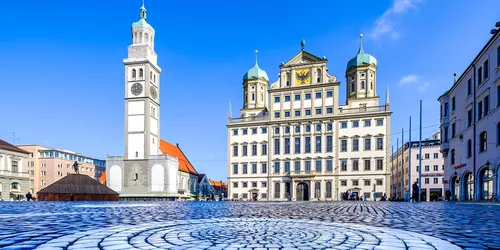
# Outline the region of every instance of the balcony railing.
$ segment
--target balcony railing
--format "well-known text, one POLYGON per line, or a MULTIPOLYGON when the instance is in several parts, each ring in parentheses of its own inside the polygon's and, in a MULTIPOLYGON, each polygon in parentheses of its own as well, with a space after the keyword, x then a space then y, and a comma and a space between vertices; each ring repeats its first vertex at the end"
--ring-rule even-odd
POLYGON ((229 119, 229 123, 249 122, 258 121, 265 121, 269 119, 269 115, 267 112, 265 115, 257 116, 244 117, 236 118, 231 118, 229 119))
POLYGON ((365 107, 355 108, 339 108, 339 114, 348 114, 361 113, 380 112, 390 111, 390 107, 387 105, 382 105, 380 106, 365 107))

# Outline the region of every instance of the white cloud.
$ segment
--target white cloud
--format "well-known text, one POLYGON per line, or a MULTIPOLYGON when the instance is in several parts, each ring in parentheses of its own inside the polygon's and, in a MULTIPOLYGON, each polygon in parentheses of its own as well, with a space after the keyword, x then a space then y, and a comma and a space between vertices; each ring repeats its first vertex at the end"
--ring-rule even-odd
POLYGON ((410 74, 408 75, 403 77, 399 82, 399 86, 409 86, 416 87, 419 92, 424 92, 429 88, 430 84, 429 82, 422 78, 422 77, 415 74, 410 74))
POLYGON ((375 22, 372 31, 368 33, 368 36, 373 38, 373 39, 377 40, 383 36, 387 35, 394 39, 399 38, 399 33, 395 30, 395 26, 396 22, 395 20, 397 16, 407 12, 408 10, 416 8, 416 5, 423 0, 394 0, 392 6, 381 15, 375 22))

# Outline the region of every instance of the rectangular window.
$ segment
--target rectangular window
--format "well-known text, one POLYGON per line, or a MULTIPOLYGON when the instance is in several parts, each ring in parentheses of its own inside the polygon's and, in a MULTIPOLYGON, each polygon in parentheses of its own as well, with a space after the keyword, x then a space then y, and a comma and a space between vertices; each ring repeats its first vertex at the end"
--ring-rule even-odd
POLYGON ((238 182, 233 182, 233 187, 236 188, 238 187, 238 182))
POLYGON ((257 134, 257 129, 255 128, 252 129, 252 134, 257 134))
POLYGON ((331 172, 333 171, 333 161, 329 159, 327 160, 326 161, 327 167, 326 171, 331 172))
POLYGON ((295 101, 299 101, 300 99, 300 95, 295 95, 295 101))
POLYGON ((424 180, 425 184, 429 184, 430 182, 429 183, 429 178, 425 178, 424 180))
POLYGON ((315 111, 316 115, 320 115, 322 112, 321 111, 323 110, 319 109, 316 109, 315 111))
POLYGON ((280 112, 275 112, 274 115, 275 118, 280 118, 280 112))
POLYGON ((500 85, 498 86, 497 87, 497 107, 500 107, 500 85))
POLYGON ((267 134, 267 128, 262 128, 261 130, 262 134, 267 134))
POLYGON ((284 141, 285 147, 284 151, 285 149, 284 153, 286 154, 290 154, 290 138, 285 138, 284 141))
POLYGON ((257 164, 252 164, 252 174, 257 174, 257 164))
POLYGON ((341 186, 347 186, 347 181, 345 180, 341 180, 340 182, 341 186))
POLYGON ((285 100, 283 101, 288 102, 290 101, 290 96, 285 96, 285 100))
POLYGON ((247 156, 247 146, 243 146, 243 152, 242 156, 247 156))
POLYGON ((483 100, 484 104, 484 116, 486 116, 489 112, 489 95, 485 96, 483 100))
POLYGON ((428 153, 425 154, 425 159, 429 159, 430 158, 430 154, 428 153))
POLYGON ((352 123, 352 127, 355 128, 359 127, 359 122, 357 121, 353 121, 352 123))
POLYGON ((274 97, 274 101, 275 103, 279 103, 280 101, 280 97, 274 97))
POLYGON ((267 144, 263 144, 261 150, 262 150, 261 154, 263 155, 267 155, 267 144))
POLYGON ((305 110, 305 114, 306 116, 310 116, 311 114, 311 110, 305 110))
POLYGON ((434 159, 438 159, 439 158, 439 154, 438 153, 434 153, 433 156, 434 159))
POLYGON ((238 166, 239 165, 235 164, 233 166, 233 174, 238 174, 238 166))
POLYGON ((364 123, 364 127, 370 127, 371 125, 371 121, 369 120, 365 120, 364 123))
POLYGON ((18 166, 18 162, 16 161, 11 161, 12 172, 16 173, 19 172, 18 166))
POLYGON ((300 138, 295 138, 295 153, 300 153, 301 149, 300 151, 300 138))
POLYGON ((332 131, 332 127, 333 127, 331 123, 330 123, 328 124, 327 125, 327 131, 332 131))
POLYGON ((454 122, 453 124, 452 122, 451 127, 451 137, 454 138, 455 136, 455 131, 456 133, 455 127, 456 127, 454 122))
POLYGON ((285 117, 290 117, 290 112, 289 111, 285 111, 285 117))
POLYGON ((242 174, 247 174, 248 172, 248 168, 247 164, 243 164, 243 169, 242 174))
POLYGON ((357 160, 352 160, 352 171, 359 171, 359 161, 357 160))
POLYGON ((300 116, 300 111, 295 111, 295 115, 296 117, 300 116))
POLYGON ((446 126, 445 125, 443 129, 444 131, 444 142, 448 142, 448 127, 446 126))
POLYGON ((472 93, 472 80, 470 79, 468 79, 467 84, 467 96, 470 96, 472 93))
POLYGON ((383 160, 381 159, 377 159, 377 163, 376 170, 383 170, 383 160))
POLYGON ((445 103, 444 108, 444 115, 445 117, 449 115, 449 103, 445 103))
POLYGON ((333 91, 327 91, 327 97, 333 97, 333 91))
POLYGON ((347 171, 347 161, 346 160, 342 160, 341 163, 341 171, 347 171))
POLYGON ((425 165, 424 169, 426 169, 423 171, 428 172, 430 171, 430 166, 429 165, 425 165))
POLYGON ((347 128, 347 122, 341 122, 341 128, 347 128))
POLYGON ((332 114, 333 112, 333 108, 327 108, 326 111, 327 109, 327 114, 332 114))
POLYGON ((284 165, 284 169, 285 173, 289 173, 290 171, 290 162, 285 162, 284 165))
POLYGON ((438 178, 433 178, 433 182, 434 184, 438 184, 438 178))
POLYGON ((383 120, 382 119, 378 119, 376 122, 377 126, 383 126, 383 120))
POLYGON ((479 101, 477 104, 477 116, 478 116, 477 120, 478 120, 482 119, 483 115, 483 106, 482 101, 479 101))
POLYGON ((353 139, 352 142, 352 151, 358 151, 359 149, 359 139, 353 139))
POLYGON ((261 172, 262 174, 266 174, 267 172, 267 164, 263 163, 261 166, 261 172))
POLYGON ((310 125, 306 125, 305 130, 305 132, 309 133, 311 130, 311 129, 310 125))
MULTIPOLYGON (((310 153, 311 151, 311 138, 309 137, 305 137, 305 153, 310 153)), ((296 139, 298 139, 297 137, 296 139)))
POLYGON ((470 127, 471 127, 472 123, 472 110, 473 109, 467 111, 467 128, 470 127))
POLYGON ((311 94, 307 93, 309 94, 305 94, 305 98, 306 100, 310 100, 311 98, 311 94))
POLYGON ((294 164, 294 171, 299 172, 300 172, 300 161, 295 161, 294 164))
POLYGON ((357 180, 352 180, 352 185, 354 186, 358 186, 359 185, 359 181, 357 180))
POLYGON ((331 136, 327 136, 327 147, 326 151, 328 152, 332 152, 333 150, 333 137, 331 136))
POLYGON ((238 130, 236 129, 234 130, 233 131, 233 135, 236 136, 238 135, 238 130))
POLYGON ((274 173, 280 173, 280 162, 274 162, 274 173))
POLYGON ((290 127, 285 127, 285 133, 288 134, 290 133, 290 127))
POLYGON ((233 156, 236 157, 238 156, 238 146, 233 146, 233 156))
MULTIPOLYGON (((370 186, 371 182, 370 180, 364 180, 364 185, 366 186, 370 186)), ((367 196, 366 193, 365 196, 367 196)), ((369 194, 368 192, 367 194, 369 194)), ((369 195, 368 196, 369 198, 369 195)))
POLYGON ((365 160, 364 163, 364 170, 366 171, 370 171, 371 169, 371 161, 369 160, 365 160))
POLYGON ((438 165, 434 165, 433 168, 434 171, 438 171, 439 170, 439 166, 438 165))
POLYGON ((252 145, 252 154, 253 156, 257 155, 257 145, 252 145))
POLYGON ((321 92, 317 92, 316 94, 315 92, 315 97, 316 99, 320 99, 321 97, 321 92))
POLYGON ((498 47, 497 48, 497 67, 500 67, 500 46, 498 47))
POLYGON ((484 80, 488 78, 489 76, 489 63, 487 59, 483 64, 484 74, 483 73, 484 77, 484 80))
POLYGON ((278 127, 276 128, 275 129, 275 134, 279 135, 280 133, 280 128, 278 127))
POLYGON ((242 130, 243 135, 247 135, 248 134, 248 130, 247 129, 243 129, 243 132, 242 130))
POLYGON ((383 180, 381 179, 377 180, 376 181, 376 185, 379 186, 383 185, 383 180))
POLYGON ((322 170, 322 166, 321 162, 322 164, 321 160, 316 160, 315 163, 315 171, 317 172, 321 172, 322 170))
POLYGON ((299 125, 295 127, 295 131, 296 133, 300 133, 300 125, 299 125))
POLYGON ((482 67, 479 67, 477 70, 477 81, 479 86, 482 83, 483 77, 482 75, 483 71, 482 67))
POLYGON ((320 151, 321 153, 321 138, 322 140, 321 136, 316 136, 316 145, 315 152, 319 153, 320 151))
POLYGON ((364 150, 367 151, 371 150, 371 139, 369 138, 365 138, 364 143, 365 141, 364 146, 364 150))
POLYGON ((455 97, 456 96, 452 97, 452 105, 451 103, 452 108, 452 112, 455 111, 455 97))
POLYGON ((280 139, 275 139, 274 142, 274 154, 280 154, 280 139))
POLYGON ((383 138, 377 138, 377 150, 383 150, 383 138))
POLYGON ((341 139, 341 152, 346 152, 347 150, 347 140, 343 139, 342 141, 341 139))

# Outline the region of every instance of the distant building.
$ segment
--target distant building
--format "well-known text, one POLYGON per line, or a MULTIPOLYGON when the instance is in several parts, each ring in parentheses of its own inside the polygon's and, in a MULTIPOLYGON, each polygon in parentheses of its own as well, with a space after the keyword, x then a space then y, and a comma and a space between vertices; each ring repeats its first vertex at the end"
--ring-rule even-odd
POLYGON ((453 198, 457 200, 494 200, 499 198, 500 190, 500 132, 500 29, 495 29, 492 36, 466 69, 454 83, 452 87, 439 97, 441 118, 440 125, 442 138, 441 151, 443 152, 445 169, 444 174, 446 189, 451 191, 453 198))
POLYGON ((390 154, 390 121, 391 115, 388 91, 385 100, 381 100, 377 91, 377 74, 378 66, 376 58, 364 51, 361 45, 356 55, 347 62, 345 73, 346 104, 339 104, 340 80, 328 71, 327 61, 326 57, 318 57, 304 50, 304 40, 301 50, 287 62, 280 63, 278 79, 272 85, 266 72, 259 67, 256 61, 253 67, 242 77, 242 107, 239 118, 230 117, 227 125, 228 141, 228 183, 230 199, 287 201, 292 200, 340 200, 342 193, 349 191, 352 195, 366 197, 371 200, 375 196, 379 198, 390 190, 390 169, 388 165, 390 154))
POLYGON ((210 199, 213 193, 213 188, 208 178, 205 174, 200 174, 198 177, 198 192, 199 198, 204 200, 206 199, 210 199))
POLYGON ((398 198, 405 198, 408 191, 408 184, 413 185, 413 183, 418 182, 419 172, 419 158, 422 157, 422 186, 420 189, 421 193, 421 201, 435 201, 439 198, 445 198, 444 186, 443 182, 444 171, 443 158, 440 152, 440 136, 438 132, 430 139, 422 140, 422 156, 419 153, 419 141, 407 142, 392 155, 392 162, 389 163, 392 170, 391 173, 391 197, 398 198), (411 179, 409 184, 408 177, 408 172, 411 168, 411 179), (411 166, 410 163, 410 150, 411 152, 411 166))
POLYGON ((68 175, 75 173, 73 166, 75 160, 79 165, 79 173, 90 177, 98 181, 105 170, 105 161, 86 156, 72 151, 52 148, 36 145, 21 145, 18 147, 28 152, 29 152, 28 161, 29 183, 30 191, 35 198, 37 192, 46 187, 68 175))
POLYGON ((29 185, 28 166, 28 158, 30 153, 5 141, 0 139, 0 200, 25 200, 25 194, 30 191, 29 185))
POLYGON ((210 180, 210 183, 214 191, 214 195, 216 200, 224 200, 228 198, 227 193, 228 189, 227 188, 227 184, 221 181, 210 180))

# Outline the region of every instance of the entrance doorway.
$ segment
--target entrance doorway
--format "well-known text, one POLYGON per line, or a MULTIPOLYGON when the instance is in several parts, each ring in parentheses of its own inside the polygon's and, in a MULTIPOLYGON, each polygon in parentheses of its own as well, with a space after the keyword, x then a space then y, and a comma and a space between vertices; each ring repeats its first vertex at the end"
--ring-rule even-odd
POLYGON ((285 185, 285 198, 289 201, 291 201, 292 193, 291 184, 290 182, 286 182, 285 185))
POLYGON ((299 201, 308 201, 309 199, 309 188, 308 184, 302 182, 297 185, 296 194, 296 200, 299 201))

